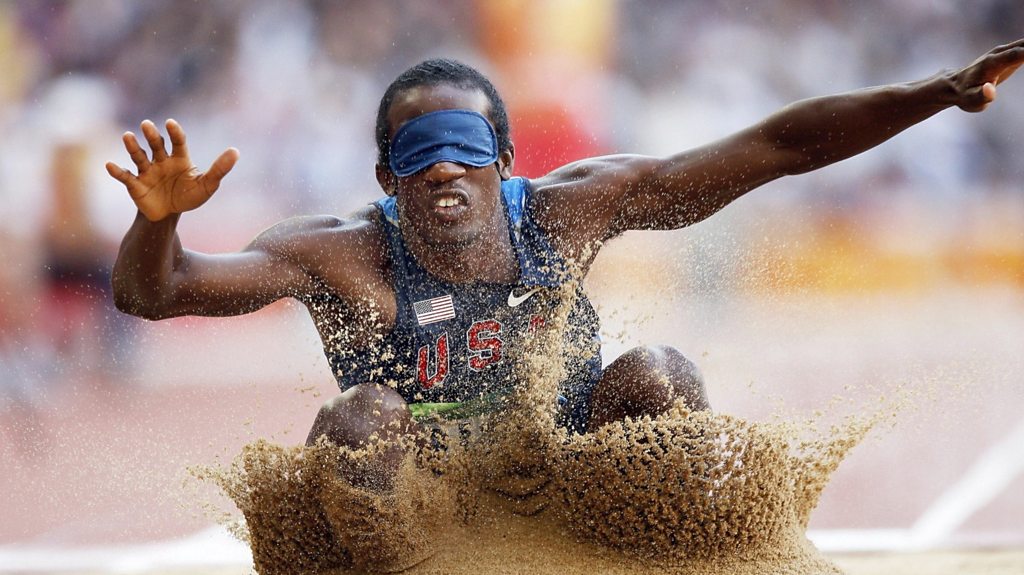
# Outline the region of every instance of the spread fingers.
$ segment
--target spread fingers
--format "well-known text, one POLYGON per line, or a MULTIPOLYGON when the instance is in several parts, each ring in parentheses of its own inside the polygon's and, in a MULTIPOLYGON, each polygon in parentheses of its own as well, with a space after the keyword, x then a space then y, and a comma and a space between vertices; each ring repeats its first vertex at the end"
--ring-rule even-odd
POLYGON ((143 194, 139 188, 139 183, 137 178, 133 173, 112 162, 106 162, 105 167, 109 175, 120 182, 125 185, 130 195, 133 199, 137 199, 143 194))
POLYGON ((177 121, 172 119, 168 119, 165 124, 169 138, 172 144, 171 153, 172 157, 184 158, 188 158, 188 152, 185 133, 183 129, 177 121))
POLYGON ((131 159, 136 166, 140 175, 148 170, 151 164, 146 153, 141 147, 134 133, 130 132, 125 132, 122 137, 123 142, 128 153, 131 159))
POLYGON ((146 120, 141 123, 141 130, 151 149, 152 153, 152 161, 157 162, 167 158, 167 154, 163 137, 153 122, 149 120, 146 120))
POLYGON ((218 189, 222 178, 233 168, 239 157, 239 153, 237 149, 233 148, 229 148, 218 157, 213 163, 209 169, 202 177, 204 190, 209 196, 218 189))

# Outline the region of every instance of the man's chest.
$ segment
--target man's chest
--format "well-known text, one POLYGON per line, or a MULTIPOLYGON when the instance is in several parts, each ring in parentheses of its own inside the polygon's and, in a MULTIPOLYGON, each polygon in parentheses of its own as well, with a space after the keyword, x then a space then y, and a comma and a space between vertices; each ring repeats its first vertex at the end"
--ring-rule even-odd
POLYGON ((403 289, 394 291, 392 312, 383 314, 379 311, 384 305, 354 305, 345 298, 326 292, 306 303, 321 337, 328 358, 351 358, 360 364, 350 366, 345 372, 362 372, 370 366, 381 366, 385 382, 403 387, 408 395, 443 400, 457 390, 458 396, 510 377, 512 358, 525 339, 546 324, 552 307, 547 288, 496 284, 475 284, 456 286, 439 282, 404 282, 403 289))
POLYGON ((459 388, 460 395, 469 390, 479 391, 511 377, 513 355, 522 348, 523 341, 546 323, 549 310, 546 298, 540 296, 544 288, 519 286, 488 285, 447 292, 443 289, 414 291, 407 300, 409 309, 399 311, 395 332, 410 350, 416 350, 411 355, 414 379, 411 383, 420 395, 441 397, 445 395, 445 388, 459 388))

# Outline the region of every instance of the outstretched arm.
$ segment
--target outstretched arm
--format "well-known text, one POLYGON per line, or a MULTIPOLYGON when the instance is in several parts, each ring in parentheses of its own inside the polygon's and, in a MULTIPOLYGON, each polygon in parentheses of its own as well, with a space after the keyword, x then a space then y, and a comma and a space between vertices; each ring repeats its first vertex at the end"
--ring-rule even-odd
POLYGON ((167 155, 163 139, 153 122, 143 122, 142 131, 152 150, 152 157, 147 156, 132 133, 126 133, 123 138, 127 150, 138 171, 134 174, 112 163, 105 165, 111 176, 124 184, 140 211, 123 241, 113 271, 114 296, 117 307, 124 312, 151 319, 188 315, 235 315, 250 312, 283 297, 308 290, 313 282, 302 268, 285 256, 297 247, 304 235, 326 222, 300 220, 284 222, 262 234, 243 251, 235 254, 208 255, 183 249, 175 229, 181 213, 199 207, 208 200, 237 160, 238 152, 233 149, 226 150, 204 174, 190 160, 182 128, 174 120, 168 120, 166 127, 172 143, 172 153, 167 155))
POLYGON ((304 239, 331 225, 330 218, 297 218, 280 223, 261 234, 243 250, 236 253, 211 255, 184 249, 175 231, 179 215, 175 214, 155 223, 149 221, 140 213, 122 243, 114 266, 112 279, 115 304, 123 312, 149 319, 161 319, 185 315, 224 316, 250 313, 284 297, 312 293, 314 284, 312 278, 290 255, 303 248, 304 239))
POLYGON ((782 176, 807 172, 858 154, 949 107, 955 106, 973 113, 984 109, 996 98, 996 87, 1024 63, 1024 40, 997 47, 961 70, 942 73, 922 81, 867 89, 797 102, 788 106, 755 125, 705 146, 666 158, 635 156, 612 156, 573 163, 535 181, 535 187, 544 198, 538 214, 546 228, 563 237, 575 236, 584 242, 606 239, 629 229, 674 229, 702 221, 750 190, 782 176), (572 215, 555 208, 559 204, 574 206, 572 215))

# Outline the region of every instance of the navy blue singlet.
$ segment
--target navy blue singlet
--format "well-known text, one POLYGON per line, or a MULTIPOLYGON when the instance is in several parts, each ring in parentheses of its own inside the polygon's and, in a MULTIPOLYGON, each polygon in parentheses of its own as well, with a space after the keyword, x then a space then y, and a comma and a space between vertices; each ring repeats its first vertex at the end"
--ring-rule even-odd
MULTIPOLYGON (((398 314, 393 330, 366 346, 355 348, 324 341, 325 352, 342 391, 364 381, 392 385, 410 405, 414 415, 433 413, 455 419, 500 407, 500 400, 516 382, 509 354, 548 320, 555 298, 539 297, 545 289, 558 287, 564 280, 565 262, 552 248, 545 234, 529 217, 530 188, 527 179, 515 178, 501 183, 511 242, 519 265, 520 277, 515 284, 474 283, 454 284, 438 279, 422 268, 406 250, 399 226, 395 199, 391 196, 377 201, 390 249, 398 314)), ((567 378, 561 385, 557 399, 559 425, 582 432, 589 416, 591 391, 601 372, 598 316, 579 287, 565 335, 567 378)))

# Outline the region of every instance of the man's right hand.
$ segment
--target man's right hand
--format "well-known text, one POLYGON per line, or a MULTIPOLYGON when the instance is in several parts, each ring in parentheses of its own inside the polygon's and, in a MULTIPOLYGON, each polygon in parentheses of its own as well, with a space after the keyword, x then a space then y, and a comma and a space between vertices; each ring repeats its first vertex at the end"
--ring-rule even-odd
POLYGON ((175 120, 168 119, 165 126, 172 145, 170 156, 166 152, 164 140, 154 123, 148 120, 142 122, 141 129, 152 151, 152 158, 148 157, 132 132, 126 132, 122 138, 128 152, 138 171, 137 175, 111 162, 106 163, 106 169, 111 176, 124 184, 140 212, 151 222, 160 221, 170 215, 196 209, 208 200, 218 188, 222 179, 233 167, 239 156, 238 149, 228 148, 215 160, 207 172, 202 172, 190 161, 184 131, 175 120))

